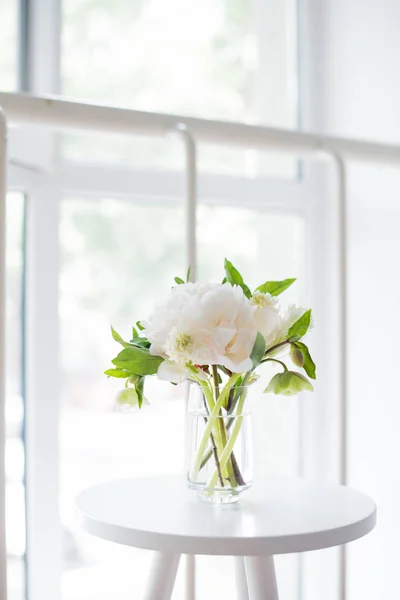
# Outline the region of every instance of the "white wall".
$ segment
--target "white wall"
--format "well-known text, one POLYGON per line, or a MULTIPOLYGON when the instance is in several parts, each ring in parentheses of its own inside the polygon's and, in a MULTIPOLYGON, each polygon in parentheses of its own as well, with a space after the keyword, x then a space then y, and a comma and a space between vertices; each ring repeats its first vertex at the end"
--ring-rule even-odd
MULTIPOLYGON (((400 390, 397 383, 400 330, 400 286, 398 265, 400 257, 400 170, 349 165, 349 271, 350 287, 349 310, 350 347, 349 479, 352 486, 370 493, 378 502, 379 522, 375 533, 349 547, 348 600, 393 599, 400 597, 400 583, 398 562, 400 526, 400 390)), ((400 0, 312 0, 309 6, 308 23, 315 23, 310 30, 309 43, 314 45, 314 66, 311 74, 309 92, 314 92, 307 124, 322 132, 343 136, 351 136, 400 144, 400 0)))

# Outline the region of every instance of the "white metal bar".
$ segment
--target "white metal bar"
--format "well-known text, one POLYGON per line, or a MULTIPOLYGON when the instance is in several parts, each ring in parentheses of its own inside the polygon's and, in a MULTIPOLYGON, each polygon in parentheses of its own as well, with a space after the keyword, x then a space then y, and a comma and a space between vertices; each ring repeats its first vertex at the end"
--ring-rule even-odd
MULTIPOLYGON (((332 153, 331 156, 336 168, 337 178, 337 187, 338 245, 338 288, 340 292, 339 299, 340 357, 339 367, 340 373, 339 377, 340 385, 339 389, 340 417, 340 483, 346 486, 348 482, 347 470, 348 458, 348 342, 347 329, 347 301, 348 297, 347 280, 347 234, 346 167, 343 159, 338 153, 332 153)), ((341 546, 340 551, 339 574, 340 572, 339 595, 341 600, 346 600, 347 594, 347 571, 346 546, 341 546)))
POLYGON ((39 93, 55 93, 59 91, 59 85, 61 33, 61 3, 53 0, 20 0, 20 42, 21 50, 20 54, 21 86, 24 91, 39 93))
POLYGON ((10 124, 38 125, 57 130, 73 130, 117 133, 123 135, 142 134, 159 136, 168 135, 175 129, 178 122, 186 125, 198 142, 207 142, 217 144, 251 148, 272 148, 289 154, 323 156, 333 153, 362 160, 387 163, 400 163, 400 146, 351 139, 317 135, 308 133, 232 122, 227 122, 109 107, 68 101, 53 97, 41 97, 11 93, 0 93, 0 103, 10 124))
MULTIPOLYGON (((195 282, 197 271, 197 254, 196 231, 197 193, 197 164, 196 145, 194 137, 184 124, 177 124, 177 131, 184 143, 185 156, 185 246, 186 268, 190 268, 190 280, 195 282)), ((185 583, 186 600, 195 600, 196 590, 196 569, 195 556, 187 556, 186 562, 185 583)), ((189 388, 186 385, 186 406, 187 408, 189 388)))
MULTIPOLYGON (((60 194, 50 174, 28 192, 26 207, 26 354, 25 358, 26 456, 26 495, 27 571, 26 586, 29 600, 58 600, 61 594, 60 585, 62 562, 62 532, 60 520, 59 475, 59 420, 58 333, 59 327, 58 304, 59 269, 59 212, 60 194)), ((28 0, 26 17, 25 74, 25 83, 31 93, 38 94, 58 93, 60 78, 61 4, 59 0, 28 0)), ((26 163, 32 157, 33 167, 50 169, 58 160, 58 142, 53 131, 22 131, 15 143, 16 156, 26 163)))
MULTIPOLYGON (((86 198, 105 196, 139 200, 140 199, 167 202, 175 202, 181 198, 185 174, 163 170, 130 168, 126 166, 88 165, 73 163, 61 164, 54 175, 56 181, 66 194, 84 194, 86 198)), ((235 206, 258 207, 263 209, 296 212, 303 211, 307 200, 316 190, 305 182, 299 185, 297 181, 279 181, 268 179, 251 179, 226 175, 208 174, 199 177, 197 188, 197 197, 202 203, 227 204, 235 206)), ((12 166, 9 172, 9 187, 18 185, 21 176, 28 180, 29 176, 44 179, 48 177, 48 173, 40 174, 24 172, 12 166)))
POLYGON ((59 191, 50 178, 46 187, 37 190, 27 198, 26 283, 26 480, 27 514, 27 583, 30 600, 57 600, 60 596, 60 582, 62 562, 62 536, 59 506, 59 418, 60 404, 58 344, 59 321, 58 308, 59 280, 59 191))
POLYGON ((186 255, 187 263, 186 267, 190 267, 191 271, 191 281, 196 281, 197 262, 196 239, 196 219, 197 197, 197 168, 196 145, 195 140, 193 135, 184 124, 178 124, 177 130, 184 142, 185 154, 185 208, 186 242, 186 255))
POLYGON ((7 596, 7 566, 6 543, 5 508, 5 490, 6 486, 5 479, 5 300, 5 230, 6 208, 6 176, 7 154, 7 130, 6 121, 0 107, 0 600, 6 600, 7 596))

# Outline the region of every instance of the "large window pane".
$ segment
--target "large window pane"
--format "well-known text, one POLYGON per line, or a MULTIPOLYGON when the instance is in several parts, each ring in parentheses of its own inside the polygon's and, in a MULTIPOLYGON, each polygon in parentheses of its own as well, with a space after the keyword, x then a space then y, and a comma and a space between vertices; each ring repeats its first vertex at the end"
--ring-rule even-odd
MULTIPOLYGON (((195 3, 182 0, 122 0, 95 2, 88 0, 65 0, 63 7, 62 88, 66 95, 107 104, 121 105, 141 110, 265 124, 291 128, 297 125, 297 69, 295 0, 207 0, 195 3)), ((114 138, 101 145, 93 138, 67 137, 66 156, 143 163, 153 165, 161 155, 163 166, 176 165, 178 158, 165 143, 154 141, 136 142, 114 138)), ((200 154, 201 167, 212 171, 229 167, 231 172, 247 174, 254 172, 283 176, 294 175, 295 165, 282 157, 255 158, 254 154, 242 151, 233 152, 227 148, 222 150, 208 149, 200 154)))
POLYGON ((74 497, 79 490, 97 481, 125 476, 141 476, 180 471, 182 457, 180 450, 183 443, 183 407, 177 400, 181 393, 173 386, 163 386, 152 380, 145 393, 156 402, 158 408, 134 416, 115 413, 115 392, 121 387, 118 382, 107 380, 102 373, 118 348, 111 338, 109 323, 128 336, 135 319, 146 317, 155 298, 171 285, 174 275, 184 270, 183 243, 183 211, 180 205, 137 204, 133 202, 108 199, 87 201, 83 199, 63 201, 61 225, 62 265, 60 285, 61 353, 63 376, 61 416, 61 512, 66 541, 64 555, 63 598, 100 598, 140 596, 140 586, 145 583, 142 574, 149 556, 128 548, 116 547, 82 534, 77 535, 73 514, 74 497), (170 428, 170 423, 180 423, 175 431, 170 428), (95 578, 99 583, 99 588, 92 584, 95 578), (132 572, 132 560, 138 567, 132 572))
POLYGON ((14 192, 7 195, 7 225, 6 272, 7 297, 6 310, 6 371, 7 375, 6 384, 6 508, 8 569, 8 591, 10 600, 22 600, 25 596, 24 585, 25 571, 24 567, 25 545, 25 518, 24 453, 23 432, 24 409, 22 395, 21 369, 22 363, 22 324, 23 264, 23 235, 24 197, 14 192))
MULTIPOLYGON (((64 600, 122 598, 141 597, 149 564, 149 553, 110 544, 77 531, 73 517, 74 497, 81 489, 100 480, 182 472, 184 433, 184 405, 180 388, 150 378, 145 393, 153 405, 139 414, 123 414, 115 412, 115 392, 121 385, 102 376, 116 347, 109 333, 110 321, 122 333, 129 331, 133 321, 148 315, 155 300, 169 288, 175 275, 182 275, 185 270, 182 205, 107 199, 65 199, 62 206, 61 234, 62 262, 60 286, 61 352, 63 375, 61 422, 61 517, 65 538, 62 588, 64 600)), ((303 275, 304 269, 304 224, 300 217, 247 209, 200 205, 198 219, 199 249, 199 274, 202 279, 220 279, 224 253, 246 271, 250 285, 255 285, 264 276, 278 277, 303 275)), ((256 443, 269 440, 257 467, 259 471, 274 473, 297 473, 298 416, 297 400, 292 398, 276 401, 264 397, 260 390, 254 392, 255 409, 264 426, 255 430, 256 443)), ((199 600, 206 600, 216 593, 235 597, 231 559, 199 559, 199 600)), ((294 600, 297 583, 296 560, 292 557, 279 560, 278 573, 288 600, 294 600)), ((173 600, 183 600, 183 588, 181 579, 173 600)))
POLYGON ((63 39, 63 88, 66 94, 112 104, 122 104, 140 110, 180 113, 201 117, 287 125, 292 124, 296 106, 293 53, 295 46, 294 40, 288 43, 286 34, 292 25, 294 3, 289 1, 271 0, 267 3, 260 0, 205 0, 199 3, 191 3, 184 0, 105 0, 98 2, 87 0, 66 0, 64 4, 63 39), (258 31, 260 19, 263 27, 263 36, 258 31), (259 102, 263 95, 265 102, 259 102))
POLYGON ((17 63, 18 65, 18 6, 19 4, 17 0, 1 0, 0 5, 0 38, 1 42, 0 61, 0 91, 12 91, 17 88, 18 72, 17 63))

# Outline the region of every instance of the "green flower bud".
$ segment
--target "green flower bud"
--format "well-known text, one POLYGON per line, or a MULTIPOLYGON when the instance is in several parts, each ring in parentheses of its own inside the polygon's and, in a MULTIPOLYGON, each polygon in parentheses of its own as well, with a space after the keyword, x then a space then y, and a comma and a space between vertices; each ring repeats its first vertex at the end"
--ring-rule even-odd
POLYGON ((138 403, 138 395, 136 389, 133 387, 129 387, 121 390, 117 393, 116 401, 119 406, 135 407, 138 403))
POLYGON ((291 345, 290 343, 290 356, 292 360, 295 365, 301 368, 304 366, 304 358, 303 354, 300 349, 296 347, 296 345, 292 343, 291 345))
POLYGON ((295 395, 302 391, 307 390, 312 391, 313 387, 307 378, 297 372, 285 370, 284 372, 276 374, 271 380, 264 393, 270 393, 288 395, 295 395))

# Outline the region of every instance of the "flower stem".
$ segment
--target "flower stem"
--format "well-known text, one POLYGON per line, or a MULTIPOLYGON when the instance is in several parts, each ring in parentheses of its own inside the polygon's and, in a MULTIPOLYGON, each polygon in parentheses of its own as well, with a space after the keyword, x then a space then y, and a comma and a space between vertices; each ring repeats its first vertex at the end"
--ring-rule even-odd
MULTIPOLYGON (((239 390, 235 397, 234 388, 231 388, 229 395, 228 405, 227 407, 228 415, 232 413, 235 408, 240 396, 247 393, 245 389, 239 390), (231 403, 229 407, 229 402, 231 403)), ((234 452, 232 452, 231 457, 232 466, 236 481, 238 485, 244 485, 245 483, 236 459, 234 452)), ((211 448, 206 454, 203 459, 201 465, 200 470, 204 467, 213 455, 213 451, 211 448)), ((226 425, 226 431, 229 432, 231 428, 235 421, 234 418, 230 417, 226 425)), ((249 371, 244 377, 243 381, 243 385, 245 385, 250 375, 249 371)), ((218 467, 220 468, 219 460, 218 462, 218 467)))
MULTIPOLYGON (((224 479, 223 479, 219 461, 218 457, 218 453, 213 433, 210 434, 211 445, 212 447, 207 455, 208 457, 206 461, 203 460, 200 467, 200 471, 205 465, 209 458, 214 454, 214 457, 218 473, 218 476, 221 487, 224 487, 224 479)), ((203 398, 206 411, 209 412, 209 410, 205 394, 203 392, 203 398)), ((206 424, 207 422, 207 417, 203 417, 206 424)))
POLYGON ((273 358, 268 358, 262 361, 263 362, 267 362, 272 361, 278 363, 282 366, 283 366, 285 372, 286 371, 288 370, 285 364, 281 361, 277 359, 273 358))
MULTIPOLYGON (((221 409, 220 408, 219 414, 216 420, 216 426, 221 444, 221 453, 225 447, 227 443, 227 435, 221 409)), ((220 394, 219 386, 218 373, 217 365, 213 365, 212 367, 215 395, 216 401, 220 394)), ((228 461, 226 465, 227 475, 233 488, 237 483, 233 467, 231 461, 228 461)), ((223 472, 224 468, 220 470, 223 472)), ((230 394, 231 389, 229 389, 230 394)))
MULTIPOLYGON (((245 399, 245 394, 241 394, 238 404, 237 414, 231 435, 220 457, 220 461, 221 470, 223 471, 228 462, 230 458, 235 444, 241 428, 243 420, 242 412, 245 399)), ((212 489, 215 485, 219 476, 216 470, 207 483, 207 488, 212 489)))
MULTIPOLYGON (((201 465, 200 470, 205 466, 208 461, 209 461, 213 454, 213 450, 211 448, 206 454, 203 459, 201 465)), ((233 423, 233 419, 229 419, 229 421, 227 425, 226 426, 226 430, 229 431, 233 423)))
POLYGON ((285 340, 273 346, 266 351, 265 355, 267 355, 281 347, 291 343, 287 340, 285 340))
MULTIPOLYGON (((245 392, 243 388, 241 392, 239 389, 239 393, 236 394, 236 397, 233 398, 232 399, 230 395, 230 400, 231 400, 230 404, 228 403, 227 411, 229 415, 230 414, 233 413, 234 410, 241 394, 245 392)), ((243 387, 246 385, 251 373, 251 371, 250 371, 245 374, 241 386, 243 387)))
POLYGON ((214 384, 215 392, 216 397, 218 397, 220 392, 219 391, 219 387, 218 370, 216 365, 212 365, 212 371, 214 384))
MULTIPOLYGON (((218 477, 221 487, 224 487, 225 485, 219 460, 218 455, 218 453, 213 434, 211 432, 210 436, 212 447, 212 453, 214 456, 218 474, 218 477)), ((203 462, 201 467, 202 469, 203 464, 203 462)), ((206 417, 205 420, 206 422, 206 417)))
MULTIPOLYGON (((229 380, 224 389, 219 396, 213 408, 210 413, 204 432, 197 451, 194 465, 190 476, 191 480, 195 481, 199 472, 201 463, 206 449, 208 440, 212 431, 216 417, 218 421, 220 411, 226 400, 230 389, 236 382, 240 375, 241 374, 234 374, 229 380)), ((223 468, 220 469, 223 473, 223 468)))
MULTIPOLYGON (((210 436, 212 447, 210 451, 210 458, 213 454, 215 459, 217 468, 220 474, 220 482, 223 488, 224 486, 224 480, 220 466, 218 456, 218 454, 222 452, 223 444, 220 432, 218 425, 218 419, 216 420, 215 435, 210 432, 210 436)), ((200 380, 199 382, 203 390, 204 397, 205 401, 205 406, 208 413, 212 412, 215 406, 215 402, 213 393, 211 388, 208 383, 200 380)), ((203 460, 199 470, 203 468, 205 464, 203 460)), ((207 417, 205 417, 205 421, 207 425, 207 417)), ((219 386, 218 388, 218 396, 219 394, 219 386)), ((217 381, 218 383, 218 376, 217 381)))
POLYGON ((235 475, 236 481, 239 486, 244 486, 245 482, 236 459, 234 452, 232 451, 230 459, 232 463, 232 467, 235 475))

